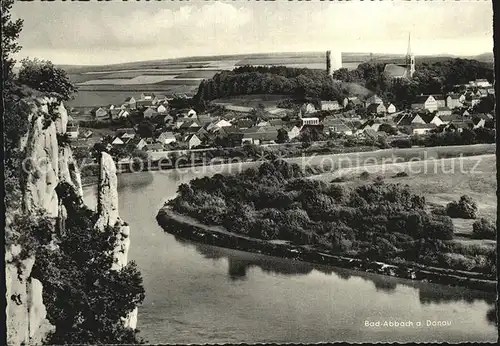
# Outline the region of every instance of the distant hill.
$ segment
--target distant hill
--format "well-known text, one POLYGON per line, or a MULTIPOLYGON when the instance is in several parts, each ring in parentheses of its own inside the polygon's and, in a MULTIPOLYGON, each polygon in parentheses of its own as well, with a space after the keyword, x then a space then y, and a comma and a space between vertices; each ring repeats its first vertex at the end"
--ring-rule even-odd
MULTIPOLYGON (((105 65, 57 65, 72 74, 106 72, 124 70, 159 69, 172 67, 176 65, 182 65, 187 68, 191 64, 193 68, 205 68, 215 63, 227 65, 228 69, 234 65, 239 66, 245 64, 260 65, 277 64, 290 65, 309 65, 313 68, 319 68, 325 59, 325 52, 285 52, 281 53, 262 53, 214 56, 201 56, 131 62, 105 65)), ((404 54, 391 54, 352 52, 343 52, 342 57, 343 63, 359 63, 371 60, 379 62, 391 61, 404 59, 404 54)), ((494 62, 494 57, 492 52, 487 52, 473 56, 458 56, 441 54, 439 55, 417 55, 418 60, 426 62, 431 62, 453 58, 459 58, 474 59, 483 62, 494 62)))

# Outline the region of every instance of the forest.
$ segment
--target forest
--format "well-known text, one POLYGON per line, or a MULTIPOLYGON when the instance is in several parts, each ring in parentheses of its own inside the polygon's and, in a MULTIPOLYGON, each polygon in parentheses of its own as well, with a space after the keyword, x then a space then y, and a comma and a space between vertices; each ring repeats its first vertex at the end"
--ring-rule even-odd
POLYGON ((347 90, 343 89, 341 83, 333 83, 331 78, 323 71, 319 70, 290 68, 282 66, 265 67, 261 66, 242 66, 230 71, 225 71, 218 73, 211 79, 202 81, 194 98, 194 103, 199 105, 215 99, 229 96, 259 94, 272 94, 289 95, 298 100, 311 99, 334 100, 341 101, 347 94, 347 90))
POLYGON ((229 96, 259 94, 274 94, 289 95, 299 101, 319 99, 340 101, 349 94, 345 83, 356 83, 379 95, 384 101, 394 103, 397 108, 409 107, 414 99, 421 94, 438 94, 450 92, 456 90, 456 85, 465 84, 472 80, 479 79, 486 79, 493 82, 493 68, 490 64, 468 59, 450 59, 442 61, 417 63, 415 74, 411 80, 391 80, 383 73, 385 63, 366 62, 362 63, 354 70, 342 68, 333 73, 333 79, 322 70, 315 70, 304 68, 291 68, 283 66, 243 66, 236 68, 232 71, 224 71, 216 74, 213 78, 202 81, 193 102, 198 105, 203 105, 212 100, 229 96))
POLYGON ((491 84, 493 81, 493 68, 490 64, 474 60, 457 58, 429 63, 417 63, 415 74, 411 80, 396 80, 392 81, 383 73, 385 64, 366 62, 359 65, 357 69, 350 71, 344 68, 338 70, 333 73, 333 79, 345 82, 352 82, 361 84, 374 93, 378 94, 384 101, 394 103, 397 108, 409 107, 416 97, 421 94, 440 94, 455 91, 460 91, 458 85, 466 84, 470 81, 478 79, 487 79, 491 84))
POLYGON ((307 179, 299 166, 279 160, 264 162, 258 169, 250 169, 239 174, 225 176, 218 174, 212 177, 194 179, 188 184, 180 185, 177 197, 168 203, 174 211, 194 218, 207 225, 221 225, 231 232, 266 240, 286 240, 296 245, 307 245, 332 253, 389 262, 413 262, 440 267, 475 271, 490 275, 496 273, 495 253, 484 248, 462 246, 450 241, 453 237, 454 228, 451 218, 445 213, 432 213, 423 197, 412 193, 409 187, 397 184, 386 184, 380 181, 353 187, 346 187, 334 182, 328 183, 307 179))

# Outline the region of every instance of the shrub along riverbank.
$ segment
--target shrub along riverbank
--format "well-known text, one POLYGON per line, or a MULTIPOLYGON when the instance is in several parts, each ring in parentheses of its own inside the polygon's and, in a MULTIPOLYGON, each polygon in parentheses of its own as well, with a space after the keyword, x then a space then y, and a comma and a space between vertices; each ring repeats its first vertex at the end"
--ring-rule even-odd
MULTIPOLYGON (((351 188, 345 188, 336 184, 306 179, 302 169, 297 165, 277 160, 263 163, 258 169, 252 168, 239 174, 227 176, 218 174, 210 178, 193 179, 189 184, 180 185, 177 197, 168 202, 168 207, 177 213, 193 218, 202 224, 221 227, 236 236, 242 236, 267 242, 280 240, 313 252, 356 259, 363 263, 380 262, 401 266, 420 267, 419 272, 448 271, 447 275, 485 280, 494 280, 496 273, 496 248, 452 243, 454 227, 449 216, 432 213, 424 198, 412 193, 408 187, 397 184, 372 183, 351 188), (427 267, 442 268, 430 271, 427 267)), ((188 237, 193 236, 189 229, 178 234, 188 237)), ((450 280, 463 285, 463 279, 450 280)))

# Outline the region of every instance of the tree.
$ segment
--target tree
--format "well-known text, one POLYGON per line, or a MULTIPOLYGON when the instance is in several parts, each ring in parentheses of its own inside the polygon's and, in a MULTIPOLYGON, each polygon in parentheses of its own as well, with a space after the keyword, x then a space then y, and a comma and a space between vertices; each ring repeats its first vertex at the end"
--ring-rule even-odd
POLYGON ((69 80, 66 73, 63 69, 55 67, 50 61, 35 59, 31 60, 26 58, 21 61, 22 65, 19 72, 18 78, 18 82, 39 91, 55 93, 61 98, 68 101, 77 90, 77 89, 69 80))
POLYGON ((288 132, 284 128, 280 128, 279 130, 278 128, 277 143, 284 143, 288 142, 289 138, 288 136, 288 132))
POLYGON ((1 4, 2 38, 2 74, 4 85, 4 89, 13 79, 13 69, 15 62, 12 55, 18 52, 21 48, 17 41, 23 25, 23 19, 18 19, 12 22, 10 11, 15 0, 2 0, 1 4))
POLYGON ((138 125, 137 132, 142 138, 149 138, 153 137, 154 131, 154 126, 148 121, 143 121, 138 125))
POLYGON ((382 131, 390 135, 395 135, 398 133, 397 129, 389 124, 385 123, 384 123, 380 125, 379 130, 380 131, 382 131))
POLYGON ((463 195, 458 202, 454 201, 447 205, 447 215, 453 218, 475 219, 477 216, 477 212, 478 210, 477 205, 471 197, 467 195, 463 195))
POLYGON ((495 225, 491 223, 491 222, 484 218, 481 218, 473 223, 473 231, 472 233, 474 238, 481 239, 495 239, 496 237, 496 229, 495 225))

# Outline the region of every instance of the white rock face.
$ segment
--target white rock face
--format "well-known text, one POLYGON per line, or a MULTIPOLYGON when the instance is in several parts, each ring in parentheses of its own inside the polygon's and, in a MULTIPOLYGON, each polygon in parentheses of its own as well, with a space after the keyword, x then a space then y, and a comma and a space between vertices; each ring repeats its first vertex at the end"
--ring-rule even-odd
MULTIPOLYGON (((65 134, 68 118, 66 109, 62 103, 53 98, 42 97, 28 102, 31 106, 31 111, 28 116, 29 124, 28 133, 20 140, 20 149, 25 151, 25 158, 23 166, 22 207, 22 214, 33 214, 38 210, 42 210, 50 217, 56 218, 60 211, 58 198, 55 190, 61 176, 76 187, 77 191, 81 191, 81 183, 79 173, 70 164, 73 159, 71 149, 60 151, 57 140, 57 134, 65 134), (45 118, 46 114, 56 120, 48 122, 45 118)), ((36 258, 19 259, 21 249, 20 245, 12 245, 6 251, 6 309, 7 341, 9 345, 39 345, 53 328, 46 318, 47 312, 43 302, 43 286, 40 281, 31 277, 31 272, 36 258)), ((7 220, 13 220, 8 215, 7 220)))
MULTIPOLYGON (((128 264, 128 255, 130 244, 130 229, 128 225, 120 219, 119 215, 118 204, 117 179, 115 163, 110 155, 103 152, 101 156, 99 184, 98 189, 97 205, 98 219, 96 223, 96 229, 101 232, 107 226, 119 228, 119 233, 117 243, 113 252, 114 260, 112 270, 119 270, 128 264)), ((122 318, 124 325, 135 330, 137 323, 137 307, 127 316, 122 318)))

